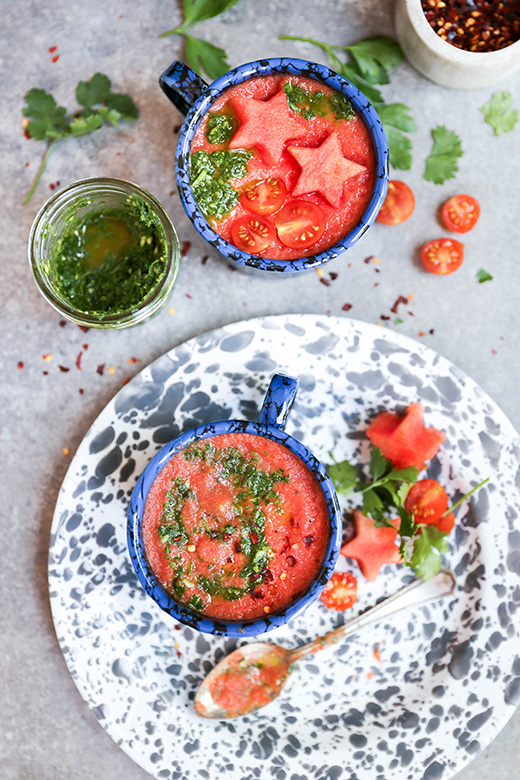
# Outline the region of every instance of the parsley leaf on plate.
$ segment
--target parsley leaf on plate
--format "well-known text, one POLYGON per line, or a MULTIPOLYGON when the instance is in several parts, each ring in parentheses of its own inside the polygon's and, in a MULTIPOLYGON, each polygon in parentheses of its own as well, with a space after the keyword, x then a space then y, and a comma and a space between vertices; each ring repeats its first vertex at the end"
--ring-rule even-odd
POLYGON ((413 549, 410 559, 410 564, 416 573, 421 579, 426 580, 434 576, 440 570, 442 559, 440 557, 448 551, 447 534, 439 530, 433 525, 423 525, 421 528, 421 533, 414 538, 413 549))
POLYGON ((460 139, 454 131, 449 131, 443 126, 439 126, 431 130, 431 134, 434 142, 432 150, 426 161, 425 170, 423 176, 426 180, 431 181, 436 184, 442 184, 448 179, 453 178, 458 170, 457 160, 463 153, 463 151, 460 139))
POLYGON ((240 1, 238 0, 183 0, 184 12, 184 20, 182 28, 186 29, 196 24, 219 15, 232 7, 240 1))
POLYGON ((493 127, 497 136, 501 133, 511 132, 518 121, 519 111, 513 108, 513 97, 511 93, 503 91, 493 94, 489 102, 479 109, 484 115, 485 121, 493 127))
POLYGON ((130 96, 113 92, 110 79, 105 74, 97 73, 88 81, 80 81, 76 88, 76 97, 81 108, 68 115, 66 108, 59 106, 53 96, 42 89, 31 88, 25 95, 25 105, 22 110, 25 120, 27 134, 36 140, 47 140, 47 145, 34 181, 24 201, 28 203, 33 194, 45 168, 50 151, 57 140, 73 136, 78 137, 86 135, 100 128, 106 122, 116 127, 121 121, 134 121, 138 116, 138 110, 130 96))
POLYGON ((344 47, 352 56, 357 66, 361 77, 370 84, 386 84, 390 83, 388 72, 399 64, 405 56, 398 43, 390 38, 382 36, 375 36, 366 38, 353 45, 344 47))
MULTIPOLYGON (((358 483, 358 474, 356 468, 346 460, 338 463, 336 461, 326 469, 334 485, 337 492, 345 495, 353 491, 358 483)), ((333 457, 330 452, 329 455, 333 457)))

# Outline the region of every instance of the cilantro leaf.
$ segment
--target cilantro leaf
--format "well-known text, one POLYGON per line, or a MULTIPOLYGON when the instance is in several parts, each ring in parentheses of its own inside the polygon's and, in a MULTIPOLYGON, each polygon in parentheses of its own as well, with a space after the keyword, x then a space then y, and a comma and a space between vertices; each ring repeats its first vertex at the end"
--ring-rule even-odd
MULTIPOLYGON (((333 464, 327 467, 327 471, 329 476, 332 481, 337 492, 343 494, 348 494, 354 490, 358 482, 358 474, 356 469, 349 461, 345 460, 337 463, 335 460, 333 464)), ((329 455, 333 457, 330 452, 329 455)))
POLYGON ((67 123, 67 109, 58 105, 54 97, 42 89, 33 88, 28 91, 25 96, 25 106, 22 111, 24 116, 31 119, 26 129, 30 136, 38 140, 57 138, 62 137, 63 131, 67 123))
POLYGON ((189 35, 185 35, 186 47, 185 51, 187 63, 197 72, 206 72, 211 78, 215 79, 226 73, 229 69, 229 65, 226 59, 227 56, 225 50, 201 39, 189 35))
POLYGON ((409 107, 402 103, 393 103, 380 105, 376 109, 383 123, 399 130, 406 132, 415 132, 417 129, 416 123, 410 115, 410 111, 409 107))
POLYGON ((493 276, 483 269, 480 269, 477 274, 477 278, 479 283, 482 283, 493 280, 493 276))
POLYGON ((391 470, 391 463, 383 455, 380 449, 374 446, 371 447, 370 473, 374 481, 378 481, 382 477, 391 470))
POLYGON ((45 168, 50 151, 57 140, 69 137, 81 137, 99 129, 106 121, 114 127, 124 120, 132 121, 138 117, 138 110, 130 96, 111 92, 111 80, 105 74, 97 73, 88 81, 79 81, 75 92, 80 108, 68 115, 65 108, 57 104, 55 98, 44 90, 34 88, 28 91, 25 97, 25 105, 22 111, 23 115, 30 119, 26 128, 28 135, 35 139, 48 141, 46 149, 32 185, 23 202, 28 204, 45 168))
POLYGON ((483 114, 486 122, 492 126, 497 137, 501 133, 511 132, 518 121, 519 111, 513 108, 513 95, 509 92, 497 92, 491 97, 490 101, 479 109, 483 114))
POLYGON ((391 165, 395 168, 401 170, 410 170, 412 163, 411 149, 412 145, 410 139, 399 132, 392 128, 384 127, 388 142, 389 148, 389 160, 391 165))
POLYGON ((111 93, 111 81, 106 75, 99 73, 95 73, 89 81, 80 81, 77 86, 75 92, 78 103, 86 108, 92 108, 95 104, 103 103, 107 100, 111 93))
POLYGON ((237 4, 240 0, 183 0, 184 12, 184 21, 182 25, 182 29, 188 29, 196 24, 211 18, 213 18, 229 9, 233 6, 237 4))
POLYGON ((432 150, 426 161, 425 170, 423 176, 426 180, 431 181, 436 184, 442 184, 448 179, 453 178, 458 170, 457 160, 463 153, 461 142, 459 138, 455 132, 447 130, 445 126, 439 126, 431 130, 431 134, 434 142, 432 150))
POLYGON ((391 38, 380 36, 375 36, 364 39, 353 45, 345 47, 351 54, 359 70, 360 75, 370 84, 389 84, 388 72, 402 61, 404 55, 398 43, 391 38))
POLYGON ((439 530, 433 525, 426 525, 421 527, 421 534, 414 539, 412 554, 410 560, 410 564, 417 576, 424 580, 430 579, 440 570, 442 559, 440 557, 448 551, 448 543, 446 538, 447 534, 439 530))
POLYGON ((339 72, 363 93, 371 103, 383 103, 384 99, 381 92, 374 87, 363 81, 354 65, 350 63, 344 63, 340 68, 339 72))

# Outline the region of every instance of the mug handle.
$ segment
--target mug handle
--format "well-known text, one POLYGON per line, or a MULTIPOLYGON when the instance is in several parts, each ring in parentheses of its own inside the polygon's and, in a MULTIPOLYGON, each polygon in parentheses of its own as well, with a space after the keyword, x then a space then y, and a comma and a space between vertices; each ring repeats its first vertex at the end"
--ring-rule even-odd
POLYGON ((281 374, 275 374, 272 378, 264 399, 262 407, 259 414, 259 423, 275 427, 284 430, 287 420, 298 390, 298 379, 281 374))
POLYGON ((182 114, 186 115, 194 104, 207 88, 208 84, 198 76, 196 72, 189 68, 184 62, 176 60, 159 76, 159 84, 163 91, 169 99, 182 114))

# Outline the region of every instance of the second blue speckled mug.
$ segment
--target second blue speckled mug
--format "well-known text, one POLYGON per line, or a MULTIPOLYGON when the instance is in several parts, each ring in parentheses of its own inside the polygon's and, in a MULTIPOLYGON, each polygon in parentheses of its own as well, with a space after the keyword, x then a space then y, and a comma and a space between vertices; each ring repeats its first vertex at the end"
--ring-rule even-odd
POLYGON ((318 599, 336 566, 342 539, 342 516, 334 486, 321 462, 300 442, 285 432, 284 428, 298 388, 298 380, 281 374, 275 374, 272 378, 256 423, 242 420, 227 420, 210 423, 182 433, 162 448, 152 459, 139 478, 132 494, 128 510, 127 527, 127 543, 133 567, 142 586, 159 607, 177 620, 203 632, 227 636, 241 637, 258 635, 284 625, 300 614, 318 599), (217 435, 231 433, 246 433, 268 438, 283 445, 291 451, 307 466, 317 479, 326 501, 329 523, 329 537, 322 562, 313 580, 307 589, 285 608, 267 616, 243 621, 230 621, 204 616, 178 601, 163 588, 146 559, 142 534, 142 521, 147 496, 156 477, 169 460, 177 453, 194 443, 217 435))
POLYGON ((324 65, 294 58, 273 58, 250 62, 233 69, 209 85, 182 61, 175 61, 164 71, 159 80, 160 86, 171 101, 186 117, 181 129, 176 149, 175 160, 177 185, 185 211, 199 233, 224 256, 245 269, 253 269, 274 274, 290 274, 315 268, 340 254, 355 244, 374 221, 383 203, 388 188, 388 142, 378 115, 365 96, 349 81, 324 65), (375 180, 370 200, 359 224, 336 244, 316 254, 292 260, 275 260, 244 252, 220 237, 211 227, 199 209, 193 195, 190 184, 190 148, 195 133, 204 116, 224 91, 251 78, 271 74, 288 74, 312 78, 327 85, 347 98, 366 124, 373 147, 375 160, 375 180))

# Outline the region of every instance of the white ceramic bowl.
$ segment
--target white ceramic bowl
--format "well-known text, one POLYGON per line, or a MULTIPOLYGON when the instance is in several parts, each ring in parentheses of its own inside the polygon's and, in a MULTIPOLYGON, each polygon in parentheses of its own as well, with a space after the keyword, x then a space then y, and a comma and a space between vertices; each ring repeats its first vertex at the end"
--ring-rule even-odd
POLYGON ((421 73, 433 81, 444 86, 461 89, 471 89, 483 87, 493 84, 514 72, 520 65, 520 40, 500 50, 483 53, 471 52, 456 47, 442 39, 430 26, 425 17, 420 0, 396 0, 395 15, 396 33, 401 46, 410 63, 421 73))

